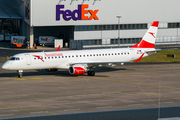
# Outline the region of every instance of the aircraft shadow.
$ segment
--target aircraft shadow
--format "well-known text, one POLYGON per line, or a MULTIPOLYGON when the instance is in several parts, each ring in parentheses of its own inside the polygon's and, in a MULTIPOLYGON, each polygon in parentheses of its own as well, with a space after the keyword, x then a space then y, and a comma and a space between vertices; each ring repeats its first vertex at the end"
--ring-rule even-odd
MULTIPOLYGON (((24 71, 23 76, 27 77, 38 76, 45 76, 52 75, 56 76, 69 77, 74 77, 83 76, 87 76, 86 72, 84 75, 77 75, 77 76, 75 75, 73 76, 69 74, 68 70, 59 71, 55 72, 49 72, 42 70, 37 70, 35 71, 31 71, 27 72, 29 71, 24 71)), ((106 67, 102 66, 104 67, 98 67, 93 70, 97 73, 110 72, 122 70, 127 70, 124 68, 116 68, 106 67)), ((18 75, 18 73, 16 72, 11 73, 13 72, 9 73, 0 73, 0 78, 3 77, 17 77, 18 75)), ((103 75, 94 75, 97 77, 107 77, 109 76, 103 75)))

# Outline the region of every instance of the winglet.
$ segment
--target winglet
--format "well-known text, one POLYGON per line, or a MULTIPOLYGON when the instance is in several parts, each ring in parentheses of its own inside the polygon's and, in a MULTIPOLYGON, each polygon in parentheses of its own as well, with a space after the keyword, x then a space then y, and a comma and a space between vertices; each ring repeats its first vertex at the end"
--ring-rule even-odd
POLYGON ((145 53, 143 53, 138 60, 134 61, 135 62, 139 62, 141 60, 145 53))
POLYGON ((60 44, 59 46, 56 51, 59 51, 60 49, 60 44))

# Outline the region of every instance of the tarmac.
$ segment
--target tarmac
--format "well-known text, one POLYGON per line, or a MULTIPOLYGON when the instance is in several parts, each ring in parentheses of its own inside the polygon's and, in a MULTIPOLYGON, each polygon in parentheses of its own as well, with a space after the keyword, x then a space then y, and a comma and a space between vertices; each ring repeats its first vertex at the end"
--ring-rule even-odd
POLYGON ((180 64, 131 64, 123 66, 118 66, 111 68, 107 66, 98 68, 95 68, 96 76, 90 77, 86 75, 78 76, 73 76, 69 75, 68 71, 48 72, 41 70, 33 70, 25 71, 22 79, 17 77, 18 74, 14 71, 8 71, 0 69, 0 89, 1 93, 0 106, 0 118, 24 117, 27 116, 51 115, 72 113, 93 112, 101 111, 122 110, 128 109, 147 108, 171 106, 180 106, 180 80, 179 82, 180 74, 180 64))
MULTIPOLYGON (((43 70, 30 70, 24 71, 23 78, 18 78, 18 73, 15 71, 10 71, 4 70, 0 68, 0 95, 1 93, 0 102, 0 119, 7 118, 37 116, 51 115, 68 114, 90 112, 122 110, 152 108, 172 106, 180 106, 180 63, 170 63, 168 64, 126 64, 123 66, 118 66, 112 67, 106 66, 95 68, 96 76, 91 77, 86 75, 77 76, 73 76, 69 75, 68 70, 61 70, 57 72, 46 72, 43 70)), ((18 50, 10 49, 5 49, 0 47, 1 57, 12 54, 11 51, 14 53, 19 52, 18 50)), ((19 51, 24 52, 23 49, 19 51)), ((0 66, 3 64, 1 61, 0 66)), ((176 117, 180 117, 180 115, 176 117)))

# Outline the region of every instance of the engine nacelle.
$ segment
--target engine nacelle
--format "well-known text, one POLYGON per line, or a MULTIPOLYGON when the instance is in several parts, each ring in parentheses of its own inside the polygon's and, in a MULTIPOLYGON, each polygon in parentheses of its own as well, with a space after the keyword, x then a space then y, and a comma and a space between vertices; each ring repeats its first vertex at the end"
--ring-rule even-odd
POLYGON ((85 67, 81 66, 82 67, 73 66, 69 68, 69 73, 72 75, 83 75, 86 71, 87 73, 87 69, 85 67))

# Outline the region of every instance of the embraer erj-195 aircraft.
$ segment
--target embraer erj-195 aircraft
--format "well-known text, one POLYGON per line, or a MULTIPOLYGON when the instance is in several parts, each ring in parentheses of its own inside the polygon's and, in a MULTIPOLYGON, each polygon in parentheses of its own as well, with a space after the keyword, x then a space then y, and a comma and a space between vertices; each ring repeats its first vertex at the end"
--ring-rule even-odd
POLYGON ((22 77, 23 70, 38 69, 47 69, 50 71, 58 71, 58 69, 69 69, 69 73, 72 75, 82 75, 87 72, 88 76, 93 76, 96 74, 93 70, 95 67, 106 64, 109 65, 123 64, 129 62, 138 62, 142 59, 141 58, 155 53, 160 50, 154 48, 155 44, 155 40, 156 38, 159 21, 154 21, 140 42, 130 48, 123 48, 99 49, 85 50, 63 51, 59 51, 59 48, 57 51, 51 52, 43 52, 25 53, 17 54, 13 56, 7 61, 2 65, 2 68, 8 70, 18 70, 19 74, 18 78, 19 77, 22 77))

